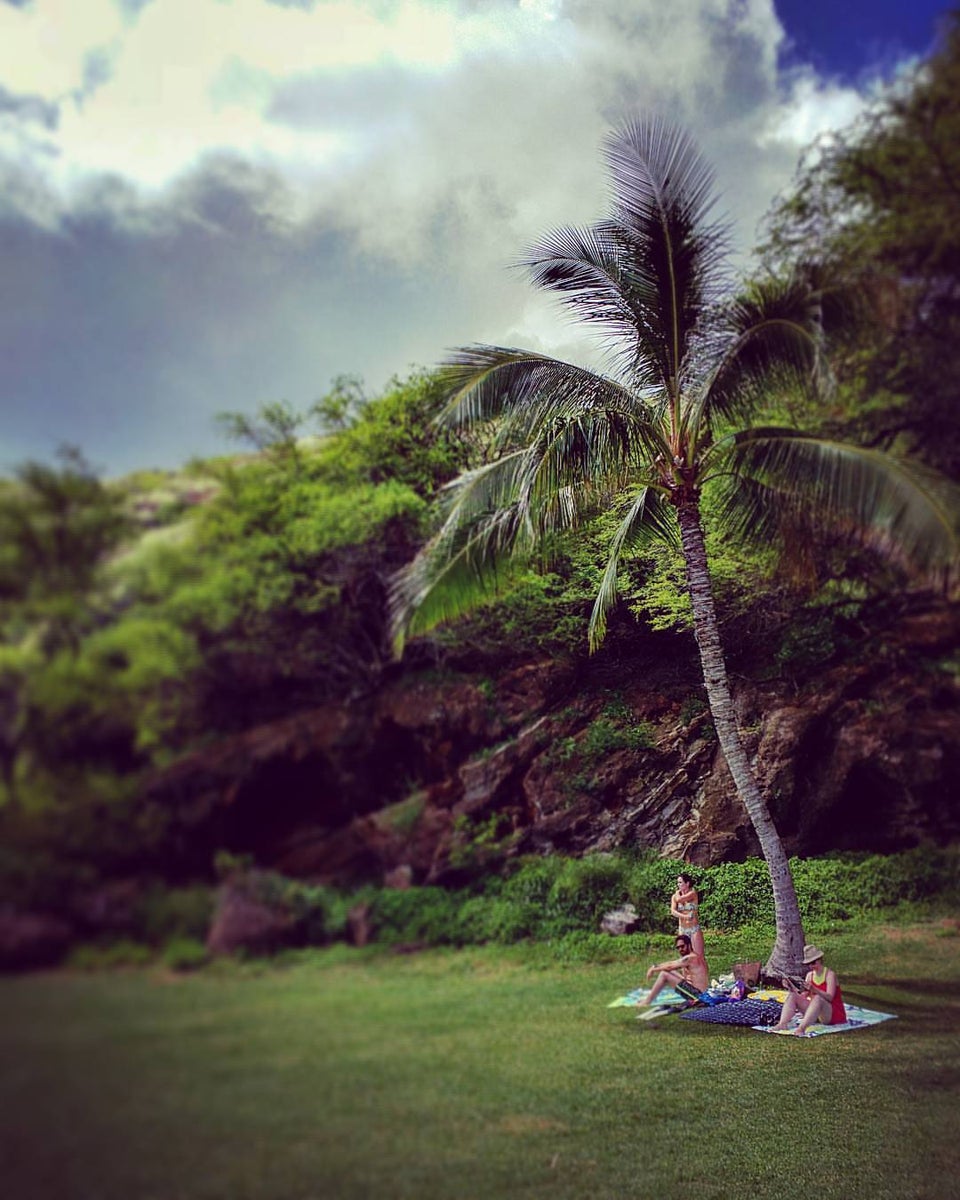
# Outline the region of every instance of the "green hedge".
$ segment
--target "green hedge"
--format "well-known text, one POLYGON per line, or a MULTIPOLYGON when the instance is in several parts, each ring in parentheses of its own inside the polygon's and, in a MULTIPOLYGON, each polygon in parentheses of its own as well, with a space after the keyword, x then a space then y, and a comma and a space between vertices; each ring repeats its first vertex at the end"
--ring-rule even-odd
MULTIPOLYGON (((619 854, 572 859, 555 856, 514 860, 505 876, 490 877, 472 889, 450 890, 434 886, 405 889, 369 889, 352 897, 340 897, 338 908, 344 914, 354 902, 367 902, 374 939, 392 944, 466 945, 487 942, 510 943, 529 938, 543 941, 596 935, 603 913, 628 901, 637 909, 641 932, 672 933, 669 902, 679 870, 692 874, 701 894, 701 918, 706 929, 730 931, 746 927, 773 928, 773 900, 766 863, 758 859, 694 869, 681 862, 649 855, 633 856, 619 854)), ((960 847, 915 849, 895 855, 849 855, 790 860, 803 919, 811 923, 850 919, 862 913, 935 897, 960 900, 960 847)), ((342 935, 343 927, 331 928, 329 913, 334 894, 328 889, 315 889, 324 907, 322 940, 342 935)))
MULTIPOLYGON (((238 861, 229 864, 231 876, 261 902, 287 914, 291 946, 319 945, 347 939, 349 909, 364 905, 372 938, 380 943, 461 946, 491 942, 507 944, 527 939, 568 942, 571 956, 588 950, 595 958, 602 914, 628 901, 636 908, 642 933, 672 934, 669 900, 679 871, 691 873, 700 892, 702 923, 708 931, 773 930, 774 910, 766 863, 758 859, 700 868, 650 854, 609 854, 573 859, 556 856, 513 859, 504 875, 486 877, 471 888, 455 890, 429 885, 400 889, 367 887, 351 894, 258 870, 238 861)), ((791 860, 802 917, 809 924, 848 920, 902 903, 934 899, 960 906, 960 847, 915 849, 894 855, 835 855, 823 858, 791 860)), ((149 889, 140 904, 138 938, 161 952, 168 965, 191 967, 202 962, 202 942, 212 896, 208 889, 149 889)), ((110 953, 101 947, 95 952, 82 947, 79 952, 98 962, 110 953)))

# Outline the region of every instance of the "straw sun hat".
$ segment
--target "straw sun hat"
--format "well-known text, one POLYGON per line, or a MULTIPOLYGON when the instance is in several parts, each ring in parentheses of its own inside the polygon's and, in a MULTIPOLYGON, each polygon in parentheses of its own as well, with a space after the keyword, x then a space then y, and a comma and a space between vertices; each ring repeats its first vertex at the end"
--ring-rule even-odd
POLYGON ((808 965, 824 957, 822 950, 812 944, 806 944, 803 949, 803 964, 808 965))

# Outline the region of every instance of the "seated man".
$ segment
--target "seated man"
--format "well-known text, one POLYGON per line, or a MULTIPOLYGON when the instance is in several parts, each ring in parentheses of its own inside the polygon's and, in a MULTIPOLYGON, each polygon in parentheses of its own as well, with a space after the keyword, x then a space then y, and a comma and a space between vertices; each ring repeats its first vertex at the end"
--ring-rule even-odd
POLYGON ((777 1028, 786 1029, 798 1011, 804 1015, 794 1033, 804 1037, 809 1026, 815 1022, 826 1024, 843 1024, 847 1019, 841 991, 834 970, 825 968, 823 961, 823 952, 813 945, 808 944, 803 947, 803 964, 812 968, 805 977, 803 989, 798 988, 791 978, 784 977, 783 984, 787 991, 787 996, 782 1008, 777 1028))
POLYGON ((709 973, 707 964, 704 956, 694 951, 690 937, 679 933, 675 940, 675 947, 680 957, 671 961, 652 965, 645 974, 648 981, 654 973, 659 972, 657 979, 650 991, 644 1004, 652 1005, 660 992, 665 986, 683 984, 699 993, 707 990, 709 986, 709 973))

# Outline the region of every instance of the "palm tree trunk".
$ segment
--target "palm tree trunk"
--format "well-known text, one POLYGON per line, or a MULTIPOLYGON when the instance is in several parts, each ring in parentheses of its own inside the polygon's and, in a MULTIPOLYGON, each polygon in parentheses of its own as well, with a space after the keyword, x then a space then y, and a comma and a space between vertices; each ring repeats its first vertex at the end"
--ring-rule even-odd
POLYGON ((798 973, 801 965, 804 936, 795 889, 786 852, 755 778, 742 744, 734 710, 720 638, 697 499, 682 500, 677 507, 688 587, 693 611, 695 633, 702 666, 708 702, 719 744, 734 782, 735 788, 755 830, 770 873, 775 906, 776 930, 775 943, 765 967, 768 974, 798 973))

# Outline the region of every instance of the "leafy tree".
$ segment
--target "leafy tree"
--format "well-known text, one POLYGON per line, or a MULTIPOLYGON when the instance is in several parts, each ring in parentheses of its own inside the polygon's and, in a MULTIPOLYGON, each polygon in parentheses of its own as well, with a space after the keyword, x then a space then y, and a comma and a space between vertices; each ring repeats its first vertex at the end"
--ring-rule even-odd
POLYGON ((59 452, 60 466, 31 461, 22 465, 0 491, 0 740, 0 772, 9 804, 19 806, 17 766, 31 738, 30 690, 37 673, 57 653, 75 655, 92 618, 90 598, 106 558, 131 530, 120 496, 104 486, 79 451, 68 446, 59 452))
POLYGON ((0 619, 6 621, 42 621, 47 642, 77 646, 82 598, 90 591, 107 554, 130 532, 130 522, 124 512, 122 498, 105 487, 78 450, 68 447, 59 451, 60 467, 33 461, 23 464, 16 472, 15 481, 0 491, 0 619))
POLYGON ((741 743, 720 641, 701 517, 702 488, 712 479, 723 486, 719 515, 731 532, 769 541, 783 524, 813 532, 813 518, 835 517, 930 567, 955 558, 956 542, 940 484, 926 473, 872 450, 835 442, 793 427, 753 426, 749 421, 772 392, 814 390, 823 380, 822 337, 825 318, 842 315, 841 297, 819 288, 809 275, 758 281, 739 297, 726 296, 723 273, 726 230, 712 220, 712 174, 685 133, 655 119, 628 122, 606 140, 613 196, 612 214, 588 228, 564 228, 544 236, 525 260, 536 283, 560 296, 587 325, 606 334, 615 373, 605 374, 523 350, 480 345, 462 349, 446 367, 448 424, 493 428, 491 457, 448 486, 445 522, 415 560, 396 577, 392 597, 396 645, 401 649, 405 635, 463 612, 493 587, 504 560, 528 557, 560 532, 577 529, 601 507, 623 506, 590 622, 590 641, 600 643, 616 593, 620 559, 652 539, 680 545, 710 710, 722 752, 770 869, 776 909, 776 939, 767 966, 772 972, 798 969, 804 934, 787 856, 741 743))
MULTIPOLYGON (((362 480, 377 484, 392 480, 412 488, 419 495, 429 499, 478 455, 481 441, 474 433, 436 425, 435 417, 444 400, 444 382, 438 373, 417 369, 406 379, 393 378, 379 397, 361 403, 350 401, 339 435, 325 440, 318 453, 317 466, 330 481, 362 480)), ((334 397, 347 385, 335 380, 334 397)), ((323 400, 313 408, 323 418, 323 400)))
POLYGON ((356 375, 340 374, 332 380, 330 390, 314 403, 310 411, 318 419, 325 430, 332 431, 344 430, 350 427, 368 402, 362 379, 356 375))
POLYGON ((249 442, 265 457, 281 468, 287 468, 295 476, 299 475, 303 466, 303 453, 299 443, 298 432, 307 421, 308 414, 297 412, 285 400, 263 404, 255 418, 242 413, 224 412, 217 415, 217 421, 227 436, 234 440, 249 442))
POLYGON ((846 384, 823 417, 844 423, 866 442, 886 448, 899 443, 947 473, 960 474, 960 438, 956 418, 955 380, 960 369, 960 11, 947 17, 938 50, 906 80, 898 80, 861 118, 845 130, 822 137, 803 158, 795 184, 769 215, 767 240, 761 251, 767 264, 777 271, 810 261, 828 268, 832 277, 855 277, 872 301, 873 319, 869 329, 861 329, 840 364, 840 377, 846 384))

